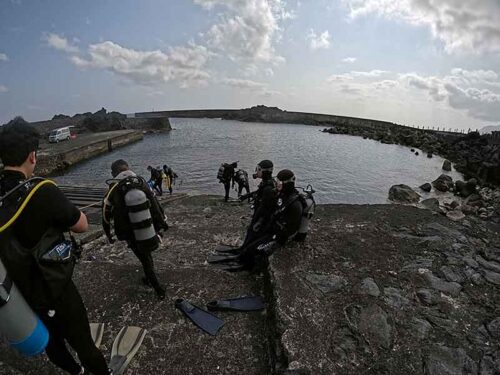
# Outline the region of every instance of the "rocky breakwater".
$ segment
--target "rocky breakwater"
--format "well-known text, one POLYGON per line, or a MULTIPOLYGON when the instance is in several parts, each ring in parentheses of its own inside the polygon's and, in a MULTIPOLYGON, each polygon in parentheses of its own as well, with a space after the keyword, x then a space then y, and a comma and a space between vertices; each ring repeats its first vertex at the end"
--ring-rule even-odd
MULTIPOLYGON (((480 185, 489 185, 500 186, 500 144, 494 141, 490 135, 481 135, 477 132, 473 132, 466 135, 462 135, 458 133, 449 133, 410 128, 397 125, 382 127, 348 126, 335 124, 323 130, 327 133, 352 135, 375 140, 389 144, 397 144, 420 149, 430 158, 434 153, 449 160, 453 163, 456 170, 464 174, 467 179, 476 178, 480 185)), ((418 155, 418 151, 413 151, 418 155)))
POLYGON ((108 112, 104 107, 102 109, 94 113, 89 112, 72 116, 61 114, 56 115, 50 120, 31 123, 39 130, 44 139, 54 129, 62 127, 71 126, 72 133, 80 134, 124 130, 136 130, 146 132, 154 132, 171 130, 171 126, 168 117, 146 118, 129 118, 125 115, 118 112, 108 112))
MULTIPOLYGON (((468 215, 476 216, 483 220, 490 220, 500 224, 500 189, 488 187, 480 187, 476 179, 472 178, 466 181, 456 180, 455 182, 449 175, 442 174, 431 182, 427 182, 420 186, 421 194, 418 193, 410 187, 406 185, 395 185, 390 188, 388 197, 392 202, 407 204, 417 204, 421 207, 426 208, 434 212, 443 214, 450 219, 456 221, 464 219, 468 215), (432 192, 434 196, 426 199, 422 199, 422 195, 427 195, 432 192)), ((449 162, 446 160, 443 165, 443 170, 448 170, 449 162)))

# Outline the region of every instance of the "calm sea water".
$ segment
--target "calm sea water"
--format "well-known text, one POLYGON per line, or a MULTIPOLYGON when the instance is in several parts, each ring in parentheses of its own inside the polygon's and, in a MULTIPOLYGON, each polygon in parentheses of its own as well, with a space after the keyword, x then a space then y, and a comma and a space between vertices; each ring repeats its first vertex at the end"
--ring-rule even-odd
MULTIPOLYGON (((444 159, 435 156, 429 160, 422 152, 417 157, 406 147, 382 144, 378 142, 357 137, 322 133, 320 127, 290 124, 247 123, 206 119, 171 119, 173 130, 167 133, 144 136, 144 140, 74 166, 67 174, 54 178, 58 183, 95 186, 105 186, 104 181, 110 177, 110 164, 119 157, 125 159, 136 173, 149 177, 146 166, 169 164, 180 176, 175 187, 178 192, 223 194, 223 187, 215 178, 221 162, 239 161, 239 166, 252 174, 256 164, 263 159, 271 159, 275 165, 275 173, 284 168, 292 169, 297 177, 297 185, 304 186, 309 183, 313 185, 318 203, 339 203, 364 204, 387 203, 388 190, 392 185, 403 183, 415 188, 438 177, 442 172, 441 167, 444 159)), ((462 177, 456 172, 450 172, 453 179, 462 177)), ((251 189, 256 188, 256 181, 251 180, 251 189)))

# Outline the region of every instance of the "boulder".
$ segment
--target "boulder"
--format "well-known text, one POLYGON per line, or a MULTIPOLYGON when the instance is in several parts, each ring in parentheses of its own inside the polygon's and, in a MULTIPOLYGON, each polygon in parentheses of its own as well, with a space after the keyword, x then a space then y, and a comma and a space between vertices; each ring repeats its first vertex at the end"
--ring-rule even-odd
POLYGON ((442 168, 443 170, 447 171, 451 171, 451 162, 449 160, 445 160, 443 163, 442 168))
POLYGON ((419 188, 424 191, 426 192, 430 192, 432 188, 432 185, 430 183, 426 183, 422 185, 419 188))
POLYGON ((452 211, 449 211, 446 215, 447 218, 453 221, 459 221, 465 218, 465 214, 460 210, 458 209, 456 209, 452 211))
POLYGON ((441 210, 439 204, 439 200, 435 198, 428 198, 430 199, 426 199, 420 202, 421 205, 430 210, 434 212, 440 212, 441 210))
POLYGON ((456 194, 460 196, 465 198, 477 192, 476 191, 477 181, 474 179, 470 179, 469 181, 465 182, 458 180, 455 183, 455 190, 456 194))
POLYGON ((390 188, 389 193, 389 200, 400 203, 418 203, 420 196, 419 194, 415 192, 412 188, 403 184, 395 185, 390 188))
POLYGON ((437 190, 442 192, 446 192, 450 190, 454 185, 453 183, 453 179, 449 176, 442 174, 437 179, 432 182, 432 186, 437 190))

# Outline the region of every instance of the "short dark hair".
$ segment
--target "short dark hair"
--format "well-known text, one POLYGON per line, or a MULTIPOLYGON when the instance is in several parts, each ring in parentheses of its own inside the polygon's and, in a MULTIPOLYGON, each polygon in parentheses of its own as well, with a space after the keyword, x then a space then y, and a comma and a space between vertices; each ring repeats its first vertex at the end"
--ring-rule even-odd
POLYGON ((22 165, 26 160, 31 152, 36 151, 39 145, 39 135, 38 131, 21 117, 16 117, 7 124, 0 128, 0 158, 5 166, 12 166, 17 167, 22 165))
POLYGON ((114 161, 111 166, 111 172, 113 177, 115 177, 120 173, 129 169, 128 163, 124 160, 123 159, 119 159, 115 161, 114 161))

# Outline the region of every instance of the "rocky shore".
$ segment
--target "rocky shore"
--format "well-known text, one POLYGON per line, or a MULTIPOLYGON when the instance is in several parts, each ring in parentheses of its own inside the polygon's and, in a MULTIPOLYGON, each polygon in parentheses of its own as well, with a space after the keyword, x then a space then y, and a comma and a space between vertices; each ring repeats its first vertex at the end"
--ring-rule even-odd
POLYGON ((411 187, 404 185, 395 185, 389 189, 389 199, 397 203, 416 204, 447 216, 450 220, 461 220, 467 215, 475 215, 484 220, 493 220, 500 223, 500 139, 489 135, 481 135, 477 132, 461 135, 456 133, 430 132, 425 130, 400 127, 374 129, 363 127, 334 125, 322 131, 326 133, 360 136, 366 139, 372 139, 388 144, 397 144, 409 147, 411 152, 415 153, 416 157, 431 157, 435 154, 446 158, 443 164, 443 172, 451 171, 452 167, 463 174, 467 181, 455 180, 445 174, 440 175, 433 181, 423 181, 419 191, 414 191, 411 187), (425 195, 433 190, 436 192, 441 199, 435 197, 425 199, 425 195))
MULTIPOLYGON (((220 196, 192 196, 165 203, 171 226, 160 249, 154 255, 160 279, 167 285, 167 300, 157 303, 153 291, 140 284, 140 264, 122 242, 110 245, 101 237, 86 244, 83 258, 76 270, 75 279, 83 295, 92 321, 107 323, 101 348, 108 357, 114 336, 123 325, 138 325, 148 329, 148 335, 126 374, 432 374, 497 374, 500 370, 500 227, 492 221, 485 222, 474 216, 455 222, 430 210, 402 205, 320 205, 313 220, 310 234, 304 244, 292 244, 274 254, 269 263, 256 273, 228 273, 206 263, 207 256, 218 243, 236 244, 241 241, 250 213, 248 205, 236 203, 224 204, 220 196), (269 307, 262 313, 217 313, 227 323, 215 338, 205 334, 184 318, 174 307, 175 298, 186 298, 201 306, 214 298, 263 294, 269 307)), ((0 374, 55 374, 53 367, 42 358, 24 359, 2 345, 0 349, 0 374)), ((91 222, 98 222, 100 216, 90 215, 91 222)))

